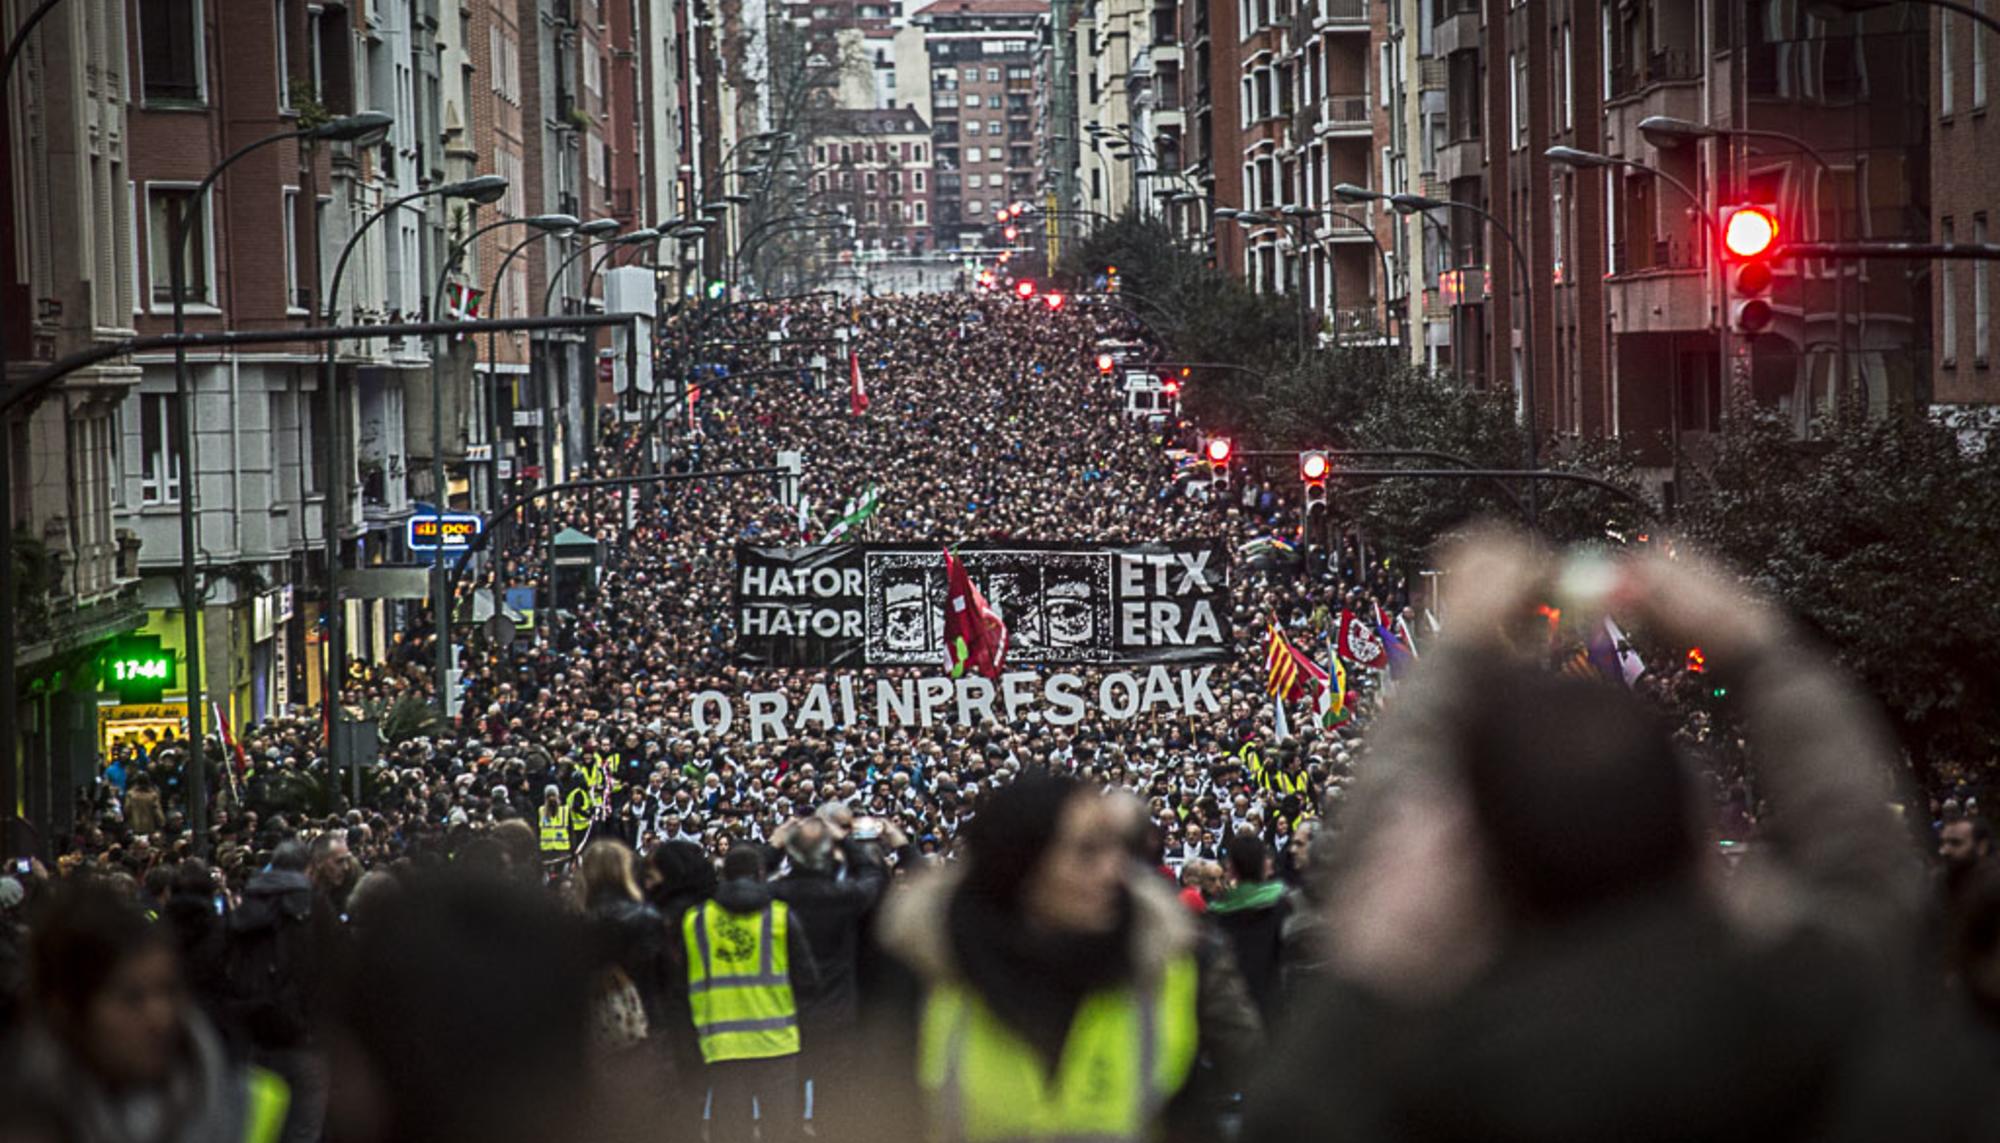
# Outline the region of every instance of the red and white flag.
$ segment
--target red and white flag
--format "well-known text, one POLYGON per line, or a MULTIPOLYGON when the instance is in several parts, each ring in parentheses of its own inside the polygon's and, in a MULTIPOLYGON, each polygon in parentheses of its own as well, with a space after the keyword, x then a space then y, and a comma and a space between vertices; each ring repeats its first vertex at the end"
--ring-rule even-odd
MULTIPOLYGON (((480 308, 484 299, 484 291, 461 283, 454 282, 447 285, 446 300, 448 310, 454 320, 461 321, 477 320, 480 316, 480 308)), ((454 334, 454 340, 463 340, 464 334, 454 334)))
POLYGON ((1388 652, 1376 630, 1365 620, 1348 609, 1342 609, 1336 643, 1337 653, 1343 658, 1357 665, 1374 669, 1385 669, 1388 665, 1388 652))
POLYGON ((850 406, 852 415, 858 416, 865 412, 869 406, 869 397, 863 380, 857 352, 850 349, 850 406))

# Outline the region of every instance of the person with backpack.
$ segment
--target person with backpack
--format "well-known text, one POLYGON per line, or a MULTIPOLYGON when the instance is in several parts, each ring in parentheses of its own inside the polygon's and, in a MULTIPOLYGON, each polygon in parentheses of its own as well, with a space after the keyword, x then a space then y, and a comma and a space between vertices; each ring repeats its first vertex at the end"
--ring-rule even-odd
POLYGON ((326 967, 341 939, 337 918, 307 877, 308 851, 303 842, 291 838, 276 846, 269 866, 249 879, 239 905, 229 914, 227 936, 227 1009, 235 1032, 244 1038, 251 1060, 284 1078, 291 1091, 291 1113, 286 1124, 283 1143, 313 1143, 320 1138, 327 1103, 326 1064, 313 1032, 326 967))

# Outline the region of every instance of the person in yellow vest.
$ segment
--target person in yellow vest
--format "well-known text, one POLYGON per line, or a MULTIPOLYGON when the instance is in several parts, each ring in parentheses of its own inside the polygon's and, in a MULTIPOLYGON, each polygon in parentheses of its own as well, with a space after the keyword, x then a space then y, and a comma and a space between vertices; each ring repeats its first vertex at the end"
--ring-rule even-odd
POLYGON ((562 801, 559 786, 551 784, 545 787, 544 800, 538 815, 540 853, 544 861, 568 858, 572 853, 571 811, 562 801))
POLYGON ((188 996, 170 927, 149 921, 133 902, 107 887, 86 883, 61 889, 37 919, 29 951, 29 1005, 32 1016, 0 1076, 0 1138, 210 1140, 219 1143, 278 1143, 286 1125, 291 1091, 275 1073, 233 1062, 222 1040, 188 996))
MULTIPOLYGON (((1176 901, 1171 884, 1136 861, 1112 803, 1070 779, 1032 774, 989 794, 965 830, 967 860, 920 876, 888 898, 880 930, 881 946, 915 978, 913 1027, 903 1031, 911 1046, 898 1049, 889 1028, 875 1034, 883 1069, 911 1068, 920 1122, 889 1126, 884 1135, 957 1143, 1077 1139, 1142 1141, 1158 1138, 1186 1106, 1174 1102, 1188 1084, 1200 1049, 1211 1045, 1238 1066, 1261 1032, 1237 981, 1225 997, 1193 917, 1176 901), (1216 1034, 1235 1036, 1231 1044, 1202 1044, 1213 1013, 1216 1034)), ((885 1087, 906 1082, 885 1073, 885 1087)))
POLYGON ((685 912, 681 923, 688 975, 688 1000, 708 1087, 711 1143, 747 1143, 756 1135, 765 1143, 785 1143, 801 1134, 801 1091, 797 1063, 801 1047, 799 1007, 815 998, 818 974, 803 929, 786 904, 773 898, 758 846, 734 846, 725 857, 714 898, 685 912))

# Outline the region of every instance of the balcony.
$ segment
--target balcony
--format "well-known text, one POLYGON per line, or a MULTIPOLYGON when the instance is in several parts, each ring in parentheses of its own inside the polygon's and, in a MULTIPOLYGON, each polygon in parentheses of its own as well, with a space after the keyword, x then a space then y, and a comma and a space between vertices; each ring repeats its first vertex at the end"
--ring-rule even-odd
POLYGON ((1315 10, 1312 25, 1313 31, 1350 31, 1364 33, 1370 32, 1370 21, 1368 0, 1319 0, 1311 6, 1315 10))
POLYGON ((1700 78, 1701 61, 1695 53, 1680 49, 1667 49, 1651 53, 1642 60, 1622 60, 1614 62, 1610 70, 1610 99, 1616 100, 1632 96, 1661 83, 1693 81, 1700 78))
POLYGON ((1320 241, 1341 242, 1373 242, 1372 213, 1366 204, 1356 204, 1340 207, 1343 215, 1330 215, 1318 220, 1317 236, 1320 241))
POLYGON ((1367 94, 1330 95, 1319 101, 1314 129, 1320 135, 1372 134, 1372 112, 1367 94))

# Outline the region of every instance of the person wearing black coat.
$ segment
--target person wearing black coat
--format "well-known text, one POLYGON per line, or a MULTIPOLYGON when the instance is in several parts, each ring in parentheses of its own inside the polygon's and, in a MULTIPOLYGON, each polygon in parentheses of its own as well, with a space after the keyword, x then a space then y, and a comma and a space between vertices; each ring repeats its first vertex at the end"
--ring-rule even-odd
POLYGON ((227 938, 224 901, 207 863, 191 857, 177 866, 161 916, 172 932, 186 982, 193 1000, 214 1026, 221 1027, 225 1024, 229 984, 224 970, 227 938))
POLYGON ((637 989, 652 1036, 659 1036, 668 1018, 667 999, 675 973, 675 962, 668 952, 671 935, 659 911, 642 899, 636 876, 637 858, 623 842, 605 838, 586 847, 580 862, 585 910, 590 919, 600 964, 618 969, 637 989))
POLYGON ((804 933, 819 972, 819 992, 801 1007, 802 1073, 808 1086, 811 1118, 818 1129, 839 1131, 850 1115, 859 1113, 863 1092, 852 1039, 860 1007, 859 968, 866 928, 888 882, 888 871, 875 847, 841 841, 831 823, 810 817, 781 828, 773 839, 790 862, 791 872, 772 883, 772 895, 788 905, 804 933))

